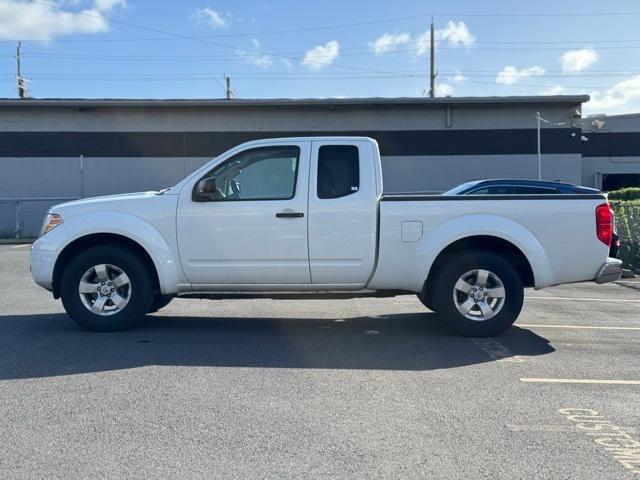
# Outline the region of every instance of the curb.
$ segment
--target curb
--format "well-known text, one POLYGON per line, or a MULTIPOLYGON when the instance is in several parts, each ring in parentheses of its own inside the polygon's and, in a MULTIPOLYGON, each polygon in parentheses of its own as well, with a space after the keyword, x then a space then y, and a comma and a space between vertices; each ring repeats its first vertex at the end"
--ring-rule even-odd
POLYGON ((0 245, 12 245, 25 244, 29 244, 33 243, 36 239, 0 239, 0 245))

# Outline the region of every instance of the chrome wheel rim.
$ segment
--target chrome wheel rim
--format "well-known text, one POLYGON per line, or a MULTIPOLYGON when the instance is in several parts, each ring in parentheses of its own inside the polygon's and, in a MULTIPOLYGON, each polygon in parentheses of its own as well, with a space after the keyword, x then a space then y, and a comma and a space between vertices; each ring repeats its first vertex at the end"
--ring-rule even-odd
POLYGON ((112 315, 118 313, 124 309, 128 303, 131 297, 131 283, 129 278, 125 272, 120 268, 114 265, 108 264, 98 264, 88 269, 81 278, 78 288, 79 295, 84 306, 92 313, 103 316, 112 315))
POLYGON ((497 315, 503 307, 505 302, 506 296, 504 285, 500 278, 494 273, 485 269, 474 269, 460 276, 455 285, 453 291, 453 300, 458 311, 466 318, 475 321, 485 321, 497 315))

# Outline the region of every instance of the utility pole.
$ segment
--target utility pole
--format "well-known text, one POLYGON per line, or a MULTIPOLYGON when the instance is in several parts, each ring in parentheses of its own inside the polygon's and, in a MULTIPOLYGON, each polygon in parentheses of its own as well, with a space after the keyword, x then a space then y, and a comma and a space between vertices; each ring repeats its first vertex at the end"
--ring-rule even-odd
POLYGON ((433 18, 432 16, 430 27, 430 82, 429 97, 433 98, 435 95, 435 80, 437 75, 435 71, 435 35, 433 18))
POLYGON ((226 99, 232 99, 233 97, 233 93, 231 87, 231 78, 225 75, 224 78, 225 78, 226 86, 226 99))
POLYGON ((27 95, 26 96, 25 80, 23 76, 22 78, 21 71, 21 41, 18 41, 17 45, 16 54, 17 68, 17 72, 16 76, 18 93, 20 99, 25 99, 27 95))

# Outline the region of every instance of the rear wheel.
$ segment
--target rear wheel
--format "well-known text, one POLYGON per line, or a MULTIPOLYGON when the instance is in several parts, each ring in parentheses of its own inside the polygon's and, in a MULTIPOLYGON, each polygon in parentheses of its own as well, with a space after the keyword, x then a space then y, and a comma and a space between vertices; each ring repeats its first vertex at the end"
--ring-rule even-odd
POLYGON ((148 311, 153 297, 153 285, 147 267, 139 257, 124 247, 113 245, 103 245, 90 248, 79 253, 70 261, 62 276, 60 289, 63 304, 68 314, 75 323, 88 330, 97 331, 113 331, 127 329, 138 323, 148 311))
POLYGON ((486 337, 496 335, 505 331, 515 322, 522 308, 524 294, 522 282, 515 268, 503 258, 491 252, 477 250, 460 254, 456 258, 440 271, 434 283, 433 303, 438 314, 460 334, 475 337, 486 337))

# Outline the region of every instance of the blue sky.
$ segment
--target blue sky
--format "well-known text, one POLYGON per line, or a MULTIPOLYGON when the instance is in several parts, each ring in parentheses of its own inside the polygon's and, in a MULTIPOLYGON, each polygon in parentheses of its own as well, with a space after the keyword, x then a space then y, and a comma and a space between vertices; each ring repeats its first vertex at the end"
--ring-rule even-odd
POLYGON ((176 1, 124 0, 0 0, 0 97, 15 97, 15 40, 23 40, 22 74, 30 79, 29 90, 33 97, 150 98, 217 98, 223 96, 223 74, 231 75, 233 91, 238 98, 409 96, 426 95, 429 39, 425 35, 430 14, 434 15, 437 32, 438 95, 464 96, 468 95, 593 94, 587 113, 622 113, 640 111, 640 6, 636 0, 601 1, 556 1, 520 2, 498 0, 431 2, 409 0, 392 2, 353 0, 239 2, 227 0, 176 1))

